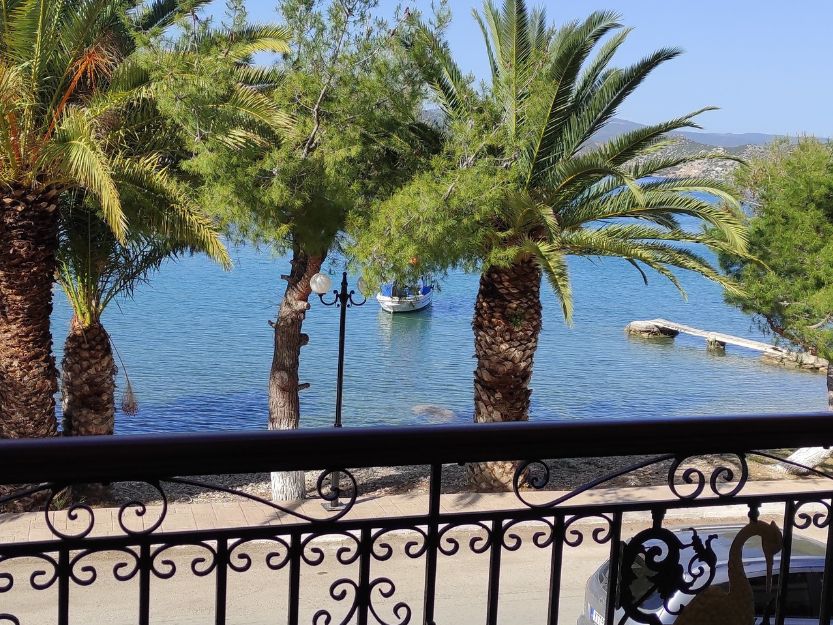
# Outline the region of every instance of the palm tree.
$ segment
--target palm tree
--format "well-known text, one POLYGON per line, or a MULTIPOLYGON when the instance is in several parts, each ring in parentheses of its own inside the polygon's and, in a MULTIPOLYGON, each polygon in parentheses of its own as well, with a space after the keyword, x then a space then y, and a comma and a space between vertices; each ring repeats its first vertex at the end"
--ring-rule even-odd
POLYGON ((64 435, 112 434, 114 428, 116 367, 109 335, 100 321, 105 308, 120 292, 128 290, 163 260, 165 254, 145 253, 141 242, 122 245, 94 211, 82 206, 69 205, 65 209, 58 259, 58 279, 74 312, 64 347, 61 380, 63 423, 62 430, 64 435))
POLYGON ((151 194, 145 187, 140 200, 125 192, 131 221, 147 228, 133 227, 125 243, 118 240, 94 206, 67 202, 63 205, 58 256, 58 280, 66 295, 74 313, 64 346, 61 376, 63 435, 104 435, 114 433, 116 369, 109 335, 102 322, 103 311, 118 297, 131 296, 136 286, 145 281, 166 260, 185 253, 204 252, 228 269, 230 261, 209 221, 200 217, 197 208, 184 202, 172 204, 167 196, 151 194), (165 227, 159 222, 164 217, 165 227), (205 240, 213 244, 206 247, 205 240))
MULTIPOLYGON (((0 437, 50 436, 57 432, 53 398, 58 385, 49 324, 61 212, 59 206, 66 196, 79 193, 93 199, 117 241, 125 243, 129 226, 122 195, 124 188, 168 196, 167 207, 177 203, 177 192, 168 168, 177 154, 152 152, 160 136, 170 129, 158 122, 159 115, 152 102, 165 90, 148 61, 150 52, 139 45, 206 2, 159 0, 144 8, 135 0, 3 0, 0 8, 0 177, 4 183, 0 203, 0 437)), ((240 87, 226 101, 205 103, 220 118, 239 115, 259 117, 262 122, 286 119, 256 89, 240 87)), ((265 47, 251 44, 249 38, 263 31, 245 32, 227 56, 233 62, 240 55, 250 55, 265 47)), ((200 246, 220 258, 224 253, 214 231, 196 223, 203 236, 200 246)), ((161 212, 152 217, 164 229, 182 216, 170 218, 161 212)), ((238 146, 250 140, 249 133, 230 133, 238 146)), ((275 39, 265 46, 270 50, 286 48, 275 39)), ((196 212, 186 211, 191 220, 201 221, 196 212)), ((273 40, 282 31, 272 28, 273 40)))
POLYGON ((116 237, 123 240, 128 228, 115 180, 117 172, 141 176, 149 172, 122 155, 121 146, 104 141, 111 114, 136 96, 135 74, 123 53, 123 42, 129 39, 122 17, 126 2, 115 0, 81 0, 58 2, 47 0, 4 0, 0 6, 0 179, 3 183, 0 195, 0 438, 55 435, 54 395, 58 384, 49 329, 60 215, 59 200, 63 194, 77 190, 96 198, 106 221, 116 237))
MULTIPOLYGON (((679 49, 662 48, 627 68, 611 67, 613 56, 629 35, 612 12, 599 12, 556 29, 548 28, 544 10, 528 11, 524 0, 505 0, 499 9, 489 0, 474 15, 486 45, 491 81, 484 93, 475 89, 451 57, 447 44, 422 28, 419 47, 424 74, 446 118, 447 159, 418 183, 423 191, 403 190, 423 203, 433 196, 432 210, 410 211, 399 238, 407 238, 407 228, 440 229, 420 238, 438 249, 439 264, 446 266, 476 258, 482 268, 473 321, 477 365, 474 374, 474 421, 480 423, 528 420, 534 357, 542 324, 540 286, 543 275, 559 299, 565 320, 571 322, 573 309, 567 256, 624 258, 646 278, 645 268, 653 270, 681 288, 671 268, 691 270, 730 289, 734 288, 691 244, 744 254, 746 245, 738 201, 727 186, 709 179, 659 176, 669 168, 702 158, 725 158, 721 155, 678 156, 669 151, 671 130, 698 127, 693 119, 704 110, 638 129, 601 143, 594 140, 623 102, 657 67, 679 55, 679 49), (679 220, 684 215, 711 227, 700 232, 684 228, 679 220), (464 203, 464 212, 449 220, 450 209, 464 203), (441 224, 419 225, 419 221, 444 220, 441 224)), ((506 489, 512 482, 515 463, 471 464, 469 474, 478 490, 506 489)), ((421 253, 422 266, 432 265, 432 249, 421 253)))
MULTIPOLYGON (((187 155, 189 147, 182 136, 192 137, 193 128, 200 128, 201 141, 239 149, 261 144, 269 134, 285 128, 287 119, 261 91, 274 82, 274 76, 252 66, 249 60, 253 52, 285 50, 284 30, 271 26, 249 26, 236 19, 235 28, 204 28, 186 33, 173 47, 155 50, 152 63, 175 71, 161 73, 172 81, 200 91, 199 99, 180 92, 179 100, 188 110, 184 114, 161 115, 157 104, 124 111, 117 129, 156 125, 161 128, 149 138, 127 137, 124 143, 140 163, 165 162, 173 165, 144 176, 139 187, 130 177, 118 177, 116 182, 122 195, 122 205, 132 224, 130 237, 124 243, 116 238, 101 218, 100 206, 68 201, 63 212, 58 278, 74 311, 62 361, 63 435, 112 434, 114 429, 116 369, 109 337, 101 321, 104 310, 117 296, 131 295, 136 285, 148 279, 164 260, 186 253, 204 252, 227 269, 232 264, 211 222, 191 197, 201 181, 173 166, 187 155), (208 71, 227 75, 222 87, 206 97, 204 88, 208 71)), ((164 11, 154 10, 152 22, 143 14, 141 22, 143 30, 178 23, 177 17, 170 14, 181 4, 193 10, 192 5, 176 0, 164 11)), ((161 101, 170 87, 151 75, 150 90, 161 101)), ((146 63, 151 53, 142 50, 146 63)))

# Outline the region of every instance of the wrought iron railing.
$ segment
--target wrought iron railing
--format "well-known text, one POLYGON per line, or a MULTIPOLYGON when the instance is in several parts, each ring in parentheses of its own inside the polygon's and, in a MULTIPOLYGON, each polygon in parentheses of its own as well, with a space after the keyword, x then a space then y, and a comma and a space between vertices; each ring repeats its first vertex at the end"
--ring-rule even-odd
POLYGON ((833 445, 833 418, 826 414, 749 417, 678 418, 647 421, 611 420, 442 427, 332 430, 0 441, 0 485, 8 485, 0 505, 38 504, 41 513, 0 514, 0 622, 18 625, 53 623, 286 623, 406 625, 410 623, 532 623, 517 605, 506 609, 502 589, 509 581, 540 589, 527 598, 542 601, 538 622, 598 624, 747 623, 746 615, 771 623, 831 623, 833 595, 833 477, 820 468, 809 473, 815 480, 755 483, 749 463, 782 459, 784 449, 833 445), (171 489, 184 486, 205 489, 275 513, 264 521, 176 529, 171 489), (324 503, 338 497, 344 505, 334 510, 316 503, 277 503, 217 481, 216 474, 320 470, 314 489, 324 503), (502 496, 444 495, 442 479, 450 464, 515 461, 512 491, 502 496), (385 498, 368 501, 357 468, 426 465, 427 492, 386 509, 385 498), (758 571, 767 584, 748 590, 738 579, 739 538, 721 552, 719 528, 669 532, 669 518, 688 510, 682 525, 713 526, 739 512, 749 518, 739 535, 761 537, 759 551, 742 552, 748 580, 758 571), (636 456, 621 467, 568 492, 550 491, 552 459, 636 456), (124 501, 110 510, 67 498, 73 485, 142 482, 149 500, 124 501), (659 488, 610 490, 606 487, 650 468, 664 477, 659 488), (568 563, 570 552, 588 544, 605 550, 590 572, 568 563), (480 555, 484 561, 483 585, 471 590, 478 577, 467 564, 448 574, 447 562, 480 555), (794 608, 805 588, 783 581, 816 576, 803 608, 794 608), (531 563, 510 561, 514 553, 529 549, 544 558, 531 563), (176 591, 161 616, 157 607, 167 583, 176 591), (195 593, 211 593, 197 613, 188 613, 195 593), (250 591, 263 588, 274 606, 265 608, 250 591), (257 578, 242 592, 237 579, 258 569, 257 578), (562 591, 570 584, 587 594, 569 597, 562 591), (334 474, 341 474, 339 493, 330 488, 334 474), (29 523, 29 535, 14 534, 24 521, 29 523), (802 533, 810 533, 815 541, 795 542, 802 533), (241 614, 233 610, 243 596, 241 614))

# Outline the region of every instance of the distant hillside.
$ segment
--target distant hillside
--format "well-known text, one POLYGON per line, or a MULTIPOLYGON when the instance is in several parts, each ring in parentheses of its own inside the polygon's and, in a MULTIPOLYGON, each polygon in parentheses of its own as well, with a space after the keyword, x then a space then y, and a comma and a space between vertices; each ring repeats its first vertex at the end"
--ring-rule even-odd
MULTIPOLYGON (((668 149, 669 153, 679 155, 694 155, 702 153, 723 153, 746 160, 762 155, 765 147, 780 136, 761 133, 714 133, 695 131, 678 131, 670 134, 678 137, 679 141, 668 149)), ((735 161, 710 159, 686 164, 668 170, 664 173, 670 176, 705 177, 728 181, 739 164, 735 161)), ((621 134, 645 126, 625 119, 613 118, 605 128, 594 137, 594 141, 605 141, 621 134)))
MULTIPOLYGON (((668 169, 663 173, 667 176, 705 178, 709 178, 724 181, 731 181, 733 172, 739 165, 737 161, 708 159, 696 161, 668 169)), ((762 155, 766 149, 766 145, 745 145, 728 148, 720 146, 712 146, 690 141, 686 138, 680 138, 679 142, 667 149, 670 154, 691 155, 710 153, 724 153, 746 161, 762 155)))
MULTIPOLYGON (((762 154, 765 146, 780 136, 761 133, 715 133, 696 131, 681 131, 673 133, 680 141, 668 149, 669 153, 683 155, 694 155, 700 153, 724 153, 746 160, 762 154)), ((735 161, 708 160, 688 164, 668 170, 664 173, 671 176, 706 177, 729 180, 737 165, 735 161)), ((615 117, 599 132, 593 137, 592 142, 604 142, 621 134, 645 126, 638 123, 615 117)), ((424 111, 424 120, 438 126, 443 126, 443 114, 437 109, 424 111)))
MULTIPOLYGON (((763 145, 768 144, 780 136, 761 133, 715 133, 699 131, 680 131, 673 134, 683 137, 689 141, 709 146, 731 148, 749 145, 763 145)), ((645 125, 623 119, 615 118, 597 135, 599 140, 603 141, 615 136, 644 126, 645 125)))

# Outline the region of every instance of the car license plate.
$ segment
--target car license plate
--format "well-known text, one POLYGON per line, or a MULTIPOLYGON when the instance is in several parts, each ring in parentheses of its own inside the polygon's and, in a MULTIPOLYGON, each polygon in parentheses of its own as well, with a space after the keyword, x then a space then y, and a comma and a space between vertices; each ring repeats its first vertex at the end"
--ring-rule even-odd
POLYGON ((591 607, 589 609, 590 615, 592 620, 595 625, 605 625, 605 621, 604 616, 591 607))

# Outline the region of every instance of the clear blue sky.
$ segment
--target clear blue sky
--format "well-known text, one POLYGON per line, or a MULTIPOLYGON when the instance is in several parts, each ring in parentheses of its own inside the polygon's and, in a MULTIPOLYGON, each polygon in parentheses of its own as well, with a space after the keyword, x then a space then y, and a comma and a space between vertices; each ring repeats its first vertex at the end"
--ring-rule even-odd
MULTIPOLYGON (((622 14, 624 24, 636 28, 618 57, 621 63, 632 61, 663 45, 683 47, 685 55, 659 69, 622 107, 620 117, 647 124, 706 105, 718 105, 721 110, 706 114, 701 118, 706 130, 717 132, 757 132, 833 136, 833 0, 607 0, 549 0, 545 2, 551 23, 582 17, 595 9, 612 9, 622 14)), ((451 46, 462 67, 482 79, 488 72, 480 34, 471 17, 472 7, 481 7, 481 0, 450 0, 454 16, 449 35, 451 46)), ((251 19, 261 21, 276 18, 274 0, 248 0, 251 19)), ((431 0, 409 0, 402 4, 427 11, 431 0)), ((391 13, 397 0, 381 0, 380 13, 391 13)), ((222 0, 215 1, 222 11, 222 0)))

